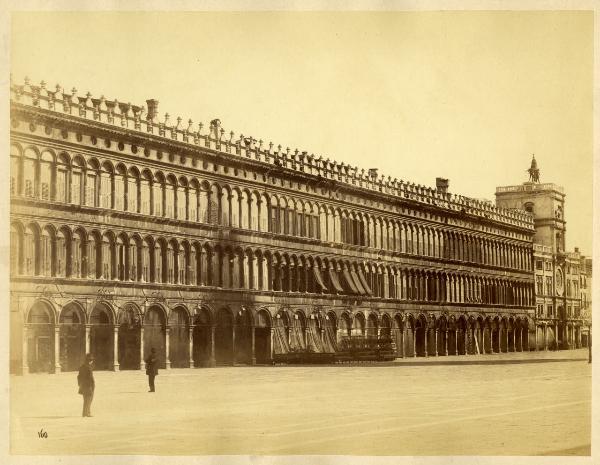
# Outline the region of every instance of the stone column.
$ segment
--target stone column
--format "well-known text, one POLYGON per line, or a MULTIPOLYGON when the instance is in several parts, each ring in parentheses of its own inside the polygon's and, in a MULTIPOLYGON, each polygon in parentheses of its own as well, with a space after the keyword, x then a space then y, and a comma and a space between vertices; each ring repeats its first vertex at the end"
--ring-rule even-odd
POLYGON ((29 329, 27 325, 23 325, 22 356, 22 375, 29 374, 28 357, 28 343, 29 329))
POLYGON ((118 351, 119 343, 119 326, 114 324, 113 329, 113 371, 118 372, 119 370, 119 355, 118 351))
POLYGON ((465 331, 464 338, 465 355, 470 355, 469 350, 469 343, 468 345, 469 339, 469 335, 471 331, 471 329, 467 322, 467 327, 465 331))
POLYGON ((522 352, 524 351, 523 346, 523 334, 524 328, 521 328, 519 336, 519 344, 520 352, 522 352))
POLYGON ((455 349, 454 353, 455 355, 459 355, 458 352, 458 342, 457 333, 458 333, 457 329, 454 330, 455 342, 455 349))
POLYGON ((91 325, 86 323, 85 328, 85 352, 86 356, 89 352, 90 354, 91 338, 91 325))
POLYGON ((189 364, 189 368, 193 368, 194 366, 193 351, 193 335, 194 325, 190 325, 189 327, 188 338, 188 346, 189 364))
POLYGON ((509 351, 509 343, 508 330, 506 327, 505 332, 506 348, 506 353, 510 352, 509 351))
POLYGON ((534 338, 535 344, 535 351, 539 351, 538 333, 537 329, 539 328, 537 326, 533 327, 535 328, 534 338))
POLYGON ((415 329, 412 329, 413 337, 413 357, 417 357, 416 348, 416 333, 415 329))
POLYGON ((557 322, 555 325, 555 332, 556 346, 556 350, 558 350, 560 349, 559 342, 558 323, 557 322))
POLYGON ((236 324, 232 325, 232 365, 234 365, 236 360, 235 358, 235 354, 236 346, 235 348, 236 337, 236 333, 235 328, 236 330, 236 324))
POLYGON ((165 342, 165 369, 169 369, 171 368, 170 355, 170 327, 168 326, 166 327, 165 342))
POLYGON ((140 370, 145 370, 144 348, 144 329, 143 324, 140 328, 140 370))
POLYGON ((427 357, 428 357, 428 346, 429 330, 427 327, 424 331, 424 356, 427 357))
POLYGON ((435 328, 434 333, 435 346, 435 350, 434 354, 437 358, 438 354, 438 328, 435 328))
POLYGON ((55 325, 54 330, 54 363, 55 373, 61 373, 60 356, 60 325, 55 325))
POLYGON ((544 345, 544 351, 547 351, 548 349, 548 340, 547 329, 547 325, 544 325, 543 327, 544 345))
POLYGON ((216 365, 215 354, 215 330, 216 326, 212 325, 210 335, 211 333, 210 344, 210 354, 208 364, 210 367, 214 367, 216 365))
POLYGON ((516 352, 516 336, 514 327, 513 326, 512 339, 512 344, 513 352, 516 352))
POLYGON ((251 333, 251 365, 256 365, 255 346, 255 328, 256 327, 252 326, 251 333))
POLYGON ((444 345, 445 345, 444 351, 444 355, 447 356, 448 356, 448 331, 446 328, 445 333, 444 345))
POLYGON ((274 333, 274 329, 272 326, 270 329, 270 349, 269 347, 270 353, 270 360, 273 361, 274 356, 273 345, 274 333))

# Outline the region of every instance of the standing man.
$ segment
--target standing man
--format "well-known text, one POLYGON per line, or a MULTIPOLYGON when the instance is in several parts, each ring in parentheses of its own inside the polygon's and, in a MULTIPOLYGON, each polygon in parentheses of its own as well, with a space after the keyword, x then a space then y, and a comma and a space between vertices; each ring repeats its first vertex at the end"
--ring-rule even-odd
POLYGON ((158 373, 158 362, 155 348, 151 348, 150 354, 145 361, 146 365, 146 374, 148 375, 149 387, 150 388, 149 392, 155 392, 155 387, 154 380, 155 382, 155 377, 158 373))
POLYGON ((90 410, 95 388, 95 383, 93 375, 93 371, 94 359, 92 354, 87 354, 84 362, 81 366, 77 377, 79 388, 79 393, 83 395, 83 406, 82 417, 92 417, 90 410))

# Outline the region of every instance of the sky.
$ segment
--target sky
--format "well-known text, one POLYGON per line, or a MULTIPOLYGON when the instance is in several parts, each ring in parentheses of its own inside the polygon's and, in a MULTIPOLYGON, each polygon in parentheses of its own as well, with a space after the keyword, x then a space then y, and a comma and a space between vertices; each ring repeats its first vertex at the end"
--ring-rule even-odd
POLYGON ((51 89, 58 83, 66 89, 140 105, 150 98, 159 99, 159 112, 205 123, 219 117, 226 132, 230 131, 364 168, 378 168, 381 174, 433 187, 437 176, 450 179, 450 192, 493 201, 496 186, 521 184, 529 179, 526 171, 535 152, 543 181, 564 186, 566 194, 567 248, 578 247, 588 257, 592 253, 593 13, 568 11, 506 12, 466 11, 414 12, 341 12, 141 13, 57 13, 13 13, 11 37, 11 72, 14 83, 28 75, 35 84, 45 79, 51 89))

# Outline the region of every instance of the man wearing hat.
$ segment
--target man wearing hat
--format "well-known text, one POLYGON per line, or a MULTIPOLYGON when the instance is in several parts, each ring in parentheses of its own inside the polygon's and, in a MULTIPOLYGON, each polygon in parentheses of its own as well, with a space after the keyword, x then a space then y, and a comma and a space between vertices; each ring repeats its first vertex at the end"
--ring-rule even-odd
POLYGON ((145 361, 146 365, 146 374, 148 375, 149 387, 150 388, 149 392, 155 392, 155 387, 154 380, 155 382, 155 377, 158 373, 158 362, 155 348, 151 348, 150 354, 145 361))
POLYGON ((79 388, 79 393, 83 395, 83 408, 82 417, 92 417, 90 410, 95 388, 95 383, 93 373, 94 358, 92 354, 87 354, 84 362, 81 366, 77 377, 79 388))

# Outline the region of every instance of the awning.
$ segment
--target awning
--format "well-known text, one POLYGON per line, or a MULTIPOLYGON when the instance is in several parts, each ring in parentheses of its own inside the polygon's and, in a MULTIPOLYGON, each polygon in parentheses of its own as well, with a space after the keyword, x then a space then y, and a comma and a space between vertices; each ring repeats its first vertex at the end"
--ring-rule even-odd
POLYGON ((355 284, 360 295, 365 295, 367 294, 358 276, 355 271, 351 270, 350 273, 351 277, 352 277, 355 284))
POLYGON ((327 292, 327 288, 324 283, 323 280, 320 270, 317 266, 313 266, 313 275, 317 283, 320 287, 323 292, 327 292))
POLYGON ((344 293, 339 281, 337 275, 333 270, 329 269, 328 271, 331 283, 335 290, 339 293, 344 293))
POLYGON ((353 294, 359 294, 359 292, 355 285, 353 280, 348 270, 344 269, 342 273, 342 274, 347 285, 350 289, 353 294))
POLYGON ((365 290, 366 294, 372 296, 373 294, 371 289, 367 282, 367 281, 361 269, 359 267, 358 275, 362 285, 365 290))

